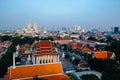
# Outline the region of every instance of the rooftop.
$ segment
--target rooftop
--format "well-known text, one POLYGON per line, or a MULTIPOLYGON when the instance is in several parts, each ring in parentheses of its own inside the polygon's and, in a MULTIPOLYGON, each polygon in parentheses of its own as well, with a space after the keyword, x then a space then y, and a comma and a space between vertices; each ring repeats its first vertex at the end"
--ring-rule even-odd
POLYGON ((33 80, 33 77, 37 75, 40 79, 41 78, 49 80, 63 80, 61 79, 69 80, 69 79, 63 72, 61 63, 54 63, 50 64, 46 64, 32 65, 20 66, 16 66, 16 68, 11 67, 9 68, 8 69, 8 75, 5 76, 5 78, 6 80, 11 79, 20 79, 29 80, 33 80))

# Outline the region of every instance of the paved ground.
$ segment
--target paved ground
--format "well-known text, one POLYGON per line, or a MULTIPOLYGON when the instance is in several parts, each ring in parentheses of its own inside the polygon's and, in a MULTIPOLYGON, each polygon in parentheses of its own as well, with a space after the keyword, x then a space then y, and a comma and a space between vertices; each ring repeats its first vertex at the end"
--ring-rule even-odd
POLYGON ((61 63, 62 61, 63 70, 65 71, 74 70, 74 68, 73 64, 66 60, 67 59, 61 58, 60 59, 61 63))

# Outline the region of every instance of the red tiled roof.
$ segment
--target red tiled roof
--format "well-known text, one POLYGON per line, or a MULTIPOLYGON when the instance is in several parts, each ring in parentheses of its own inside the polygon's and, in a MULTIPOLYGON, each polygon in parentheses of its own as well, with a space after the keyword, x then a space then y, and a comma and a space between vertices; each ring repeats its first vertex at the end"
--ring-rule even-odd
MULTIPOLYGON (((45 79, 52 80, 59 80, 65 78, 67 79, 65 80, 69 80, 69 79, 63 72, 61 63, 54 63, 50 64, 46 64, 34 65, 20 66, 17 67, 13 69, 14 68, 9 68, 8 71, 8 79, 6 80, 10 79, 10 75, 12 79, 27 78, 32 77, 36 75, 39 77, 41 77, 45 79)), ((29 80, 33 80, 31 79, 26 79, 29 80)))
POLYGON ((7 47, 11 45, 10 44, 13 42, 9 41, 3 41, 5 42, 0 42, 0 45, 7 47))
POLYGON ((20 49, 19 47, 19 51, 20 51, 24 52, 28 47, 29 49, 31 45, 29 44, 23 44, 25 45, 21 45, 20 49))
POLYGON ((50 41, 42 41, 40 42, 39 42, 37 46, 39 47, 43 46, 41 47, 48 47, 52 45, 50 41))
POLYGON ((58 56, 58 54, 54 46, 53 47, 53 43, 50 41, 40 41, 37 45, 37 53, 36 52, 37 55, 35 56, 41 56, 39 55, 38 54, 57 54, 58 56))
POLYGON ((77 43, 72 43, 71 45, 72 49, 76 49, 77 47, 77 43))
POLYGON ((78 47, 82 47, 84 45, 82 43, 78 43, 77 45, 78 47))
POLYGON ((88 67, 88 64, 84 63, 80 63, 79 65, 81 68, 88 67))
POLYGON ((87 52, 91 52, 91 50, 87 48, 85 49, 83 49, 82 52, 87 53, 87 52))
POLYGON ((113 54, 114 53, 108 52, 107 53, 107 58, 111 58, 113 54))

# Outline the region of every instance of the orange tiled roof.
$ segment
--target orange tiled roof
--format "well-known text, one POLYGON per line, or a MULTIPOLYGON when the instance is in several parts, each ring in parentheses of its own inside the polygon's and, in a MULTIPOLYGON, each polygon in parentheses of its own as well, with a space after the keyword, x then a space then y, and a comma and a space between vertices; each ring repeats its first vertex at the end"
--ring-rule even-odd
POLYGON ((81 43, 78 43, 77 46, 76 50, 86 53, 87 52, 91 52, 91 49, 85 45, 81 43))
POLYGON ((11 77, 11 79, 15 79, 24 78, 32 77, 36 75, 39 76, 46 78, 44 79, 48 78, 48 80, 56 80, 54 79, 58 80, 60 77, 61 79, 65 77, 67 79, 65 80, 69 80, 66 76, 62 74, 62 76, 61 73, 63 73, 62 67, 61 63, 53 63, 51 64, 46 64, 34 65, 20 66, 16 66, 16 68, 12 69, 14 68, 9 68, 8 71, 8 76, 4 77, 10 79, 10 75, 11 77))
POLYGON ((98 51, 100 52, 95 52, 94 58, 95 56, 95 58, 106 59, 110 59, 112 57, 113 53, 112 52, 102 51, 98 51))
POLYGON ((77 43, 72 43, 71 45, 72 49, 76 49, 77 47, 77 43))
MULTIPOLYGON (((52 76, 42 77, 37 77, 44 80, 70 80, 70 78, 66 75, 62 73, 62 74, 52 76)), ((24 79, 27 80, 35 80, 32 78, 28 79, 24 79)))

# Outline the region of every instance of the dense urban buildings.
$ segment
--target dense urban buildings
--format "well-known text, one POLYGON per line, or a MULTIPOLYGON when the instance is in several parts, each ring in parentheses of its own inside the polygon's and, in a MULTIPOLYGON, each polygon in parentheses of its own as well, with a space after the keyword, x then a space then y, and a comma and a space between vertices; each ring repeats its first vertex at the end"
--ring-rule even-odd
POLYGON ((120 11, 120 0, 62 0, 0 0, 0 80, 120 80, 120 15, 119 17, 120 11))
POLYGON ((0 57, 1 60, 0 65, 4 65, 0 67, 3 68, 5 64, 7 63, 4 63, 7 59, 10 65, 6 66, 5 70, 3 69, 2 74, 0 74, 1 78, 5 80, 10 80, 8 79, 17 80, 15 79, 22 80, 34 80, 38 79, 55 80, 70 80, 74 78, 73 80, 81 79, 83 75, 90 74, 96 76, 97 76, 98 79, 103 80, 107 77, 101 72, 105 71, 105 74, 109 74, 109 70, 111 74, 112 69, 119 70, 119 48, 117 49, 120 43, 119 42, 119 33, 113 33, 113 31, 109 32, 100 32, 102 33, 88 31, 84 32, 83 32, 79 26, 75 27, 75 30, 71 30, 71 31, 67 30, 55 31, 52 32, 43 28, 43 32, 41 28, 40 31, 35 23, 28 23, 28 26, 23 31, 22 28, 19 34, 17 31, 11 34, 13 35, 5 34, 3 36, 1 32, 0 52, 1 50, 0 57), (107 66, 111 66, 111 67, 108 71, 106 68, 107 66), (114 42, 118 42, 118 46, 114 45, 117 44, 114 42), (9 62, 8 58, 12 60, 9 62), (8 59, 4 58, 5 55, 8 59))
MULTIPOLYGON (((22 80, 20 79, 27 80, 34 80, 34 78, 42 79, 53 80, 57 80, 55 79, 60 80, 64 79, 66 80, 70 80, 68 76, 63 73, 62 66, 61 62, 59 62, 59 55, 57 51, 54 46, 54 44, 50 41, 40 41, 35 44, 31 45, 31 48, 37 50, 34 52, 26 52, 27 50, 26 48, 25 53, 23 50, 22 53, 18 52, 17 55, 22 57, 20 58, 26 57, 27 59, 24 58, 25 65, 17 66, 15 66, 15 57, 16 53, 13 54, 13 66, 9 68, 8 67, 8 71, 7 76, 6 74, 4 78, 5 80, 14 79, 18 79, 22 80)), ((23 46, 20 48, 17 46, 19 52, 19 49, 23 48, 23 46)))

